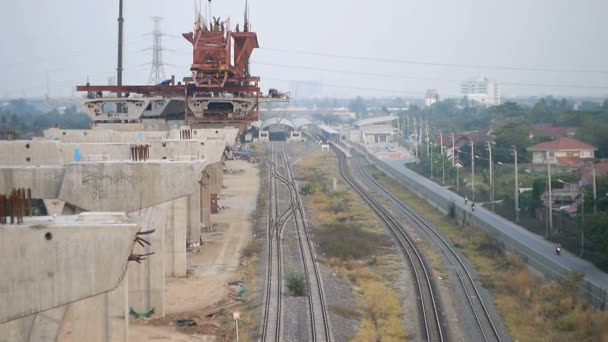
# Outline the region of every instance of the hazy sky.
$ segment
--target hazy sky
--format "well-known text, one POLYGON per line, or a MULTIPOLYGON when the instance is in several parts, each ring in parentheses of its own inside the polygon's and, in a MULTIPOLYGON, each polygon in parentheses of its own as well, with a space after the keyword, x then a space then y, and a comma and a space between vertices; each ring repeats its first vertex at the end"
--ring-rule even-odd
MULTIPOLYGON (((261 47, 253 53, 252 74, 262 76, 262 88, 288 88, 287 80, 314 80, 324 82, 324 95, 335 96, 423 96, 426 88, 436 88, 442 97, 460 97, 460 81, 481 76, 497 80, 506 96, 529 95, 579 95, 608 96, 608 19, 608 1, 603 0, 326 0, 250 0, 251 19, 261 47)), ((92 84, 107 84, 109 77, 115 77, 118 0, 20 0, 5 1, 0 12, 0 97, 43 96, 49 88, 52 96, 71 96, 75 85, 85 83, 88 77, 92 84)), ((146 84, 150 69, 152 36, 153 16, 163 16, 162 30, 168 35, 164 37, 166 73, 179 79, 189 74, 192 47, 180 34, 192 30, 194 18, 194 0, 125 0, 125 84, 146 84)), ((233 24, 242 23, 244 0, 212 0, 212 16, 230 17, 233 24)))

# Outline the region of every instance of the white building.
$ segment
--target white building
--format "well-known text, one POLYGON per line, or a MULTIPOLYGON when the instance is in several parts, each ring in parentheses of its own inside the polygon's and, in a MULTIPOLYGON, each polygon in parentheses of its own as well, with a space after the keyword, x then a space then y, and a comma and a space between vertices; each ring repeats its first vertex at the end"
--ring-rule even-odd
POLYGON ((425 98, 425 104, 428 108, 429 107, 433 104, 439 101, 439 95, 436 89, 430 89, 426 91, 425 98))
POLYGON ((484 77, 481 77, 477 79, 466 81, 461 83, 461 93, 470 100, 486 105, 501 105, 501 96, 499 84, 484 77))
POLYGON ((395 132, 392 122, 398 120, 398 116, 382 116, 380 117, 372 117, 357 121, 353 124, 355 129, 350 132, 350 140, 364 143, 365 144, 386 143, 390 143, 395 132))

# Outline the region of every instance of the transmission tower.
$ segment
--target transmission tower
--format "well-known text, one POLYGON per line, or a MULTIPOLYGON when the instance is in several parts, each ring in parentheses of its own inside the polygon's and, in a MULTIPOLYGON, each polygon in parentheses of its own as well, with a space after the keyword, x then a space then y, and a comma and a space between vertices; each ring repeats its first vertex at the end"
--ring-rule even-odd
POLYGON ((155 85, 161 82, 166 79, 164 69, 164 65, 162 58, 162 51, 164 50, 162 47, 162 38, 163 34, 160 29, 160 23, 162 19, 161 17, 153 17, 154 25, 154 30, 152 34, 153 38, 153 44, 152 48, 153 54, 152 65, 151 70, 149 75, 149 79, 148 83, 155 85))

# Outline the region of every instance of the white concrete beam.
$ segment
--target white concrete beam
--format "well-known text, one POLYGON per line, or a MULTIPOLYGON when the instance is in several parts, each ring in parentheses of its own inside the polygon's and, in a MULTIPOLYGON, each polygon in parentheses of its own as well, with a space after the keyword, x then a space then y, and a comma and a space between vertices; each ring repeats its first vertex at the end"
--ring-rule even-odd
POLYGON ((82 222, 73 217, 59 217, 50 223, 48 217, 25 218, 25 225, 0 225, 0 268, 3 272, 0 283, 0 324, 9 321, 50 309, 113 290, 118 286, 122 279, 127 265, 127 259, 132 251, 136 232, 140 229, 137 225, 115 218, 111 221, 96 221, 82 222))

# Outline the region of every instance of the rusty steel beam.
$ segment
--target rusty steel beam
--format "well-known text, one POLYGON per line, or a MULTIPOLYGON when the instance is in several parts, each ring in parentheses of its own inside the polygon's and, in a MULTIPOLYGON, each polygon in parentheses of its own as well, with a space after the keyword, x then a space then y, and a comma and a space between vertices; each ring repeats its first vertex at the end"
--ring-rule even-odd
MULTIPOLYGON (((148 86, 142 85, 120 86, 112 86, 108 85, 104 86, 82 85, 77 87, 77 91, 90 92, 98 93, 99 92, 125 93, 144 94, 173 95, 183 95, 187 86, 182 85, 168 86, 148 86)), ((220 86, 202 88, 198 87, 188 87, 189 94, 198 94, 214 92, 225 92, 229 93, 250 92, 259 92, 261 88, 253 86, 232 86, 228 85, 224 87, 218 87, 220 86)))

